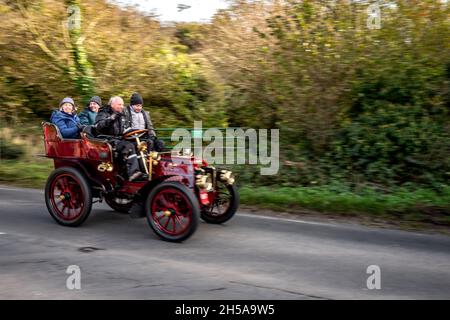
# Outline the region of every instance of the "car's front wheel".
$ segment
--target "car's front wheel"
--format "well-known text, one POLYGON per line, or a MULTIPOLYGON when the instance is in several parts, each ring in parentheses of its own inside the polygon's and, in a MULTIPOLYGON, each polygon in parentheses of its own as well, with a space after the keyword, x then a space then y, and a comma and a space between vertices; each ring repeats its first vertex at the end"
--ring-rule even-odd
POLYGON ((209 194, 210 201, 210 205, 202 207, 201 213, 201 217, 205 222, 213 224, 220 224, 224 223, 232 218, 235 214, 238 208, 239 204, 239 195, 237 189, 235 185, 226 185, 222 182, 218 180, 216 190, 210 193, 209 194))

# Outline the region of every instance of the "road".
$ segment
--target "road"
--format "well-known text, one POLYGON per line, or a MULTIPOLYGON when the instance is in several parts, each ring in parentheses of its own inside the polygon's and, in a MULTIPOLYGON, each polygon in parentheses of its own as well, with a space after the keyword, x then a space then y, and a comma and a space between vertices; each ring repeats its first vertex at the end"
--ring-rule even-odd
POLYGON ((193 237, 183 243, 178 244, 161 241, 151 230, 144 219, 134 219, 114 212, 103 204, 95 204, 91 215, 83 226, 76 228, 58 226, 50 217, 45 206, 43 190, 0 187, 0 299, 450 299, 450 237, 442 235, 429 235, 400 231, 371 228, 356 225, 274 218, 240 212, 225 225, 210 225, 202 223, 193 237), (81 290, 70 290, 66 288, 67 267, 77 265, 81 271, 81 290), (376 264, 380 269, 381 289, 368 290, 367 285, 367 267, 376 264))

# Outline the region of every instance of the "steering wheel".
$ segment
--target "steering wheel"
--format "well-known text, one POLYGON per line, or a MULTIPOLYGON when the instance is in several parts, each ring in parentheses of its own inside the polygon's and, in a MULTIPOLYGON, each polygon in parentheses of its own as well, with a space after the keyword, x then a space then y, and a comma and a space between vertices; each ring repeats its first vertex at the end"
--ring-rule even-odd
POLYGON ((144 129, 140 130, 139 129, 135 130, 132 130, 129 132, 123 134, 123 138, 129 140, 142 137, 143 135, 149 131, 148 129, 144 129))

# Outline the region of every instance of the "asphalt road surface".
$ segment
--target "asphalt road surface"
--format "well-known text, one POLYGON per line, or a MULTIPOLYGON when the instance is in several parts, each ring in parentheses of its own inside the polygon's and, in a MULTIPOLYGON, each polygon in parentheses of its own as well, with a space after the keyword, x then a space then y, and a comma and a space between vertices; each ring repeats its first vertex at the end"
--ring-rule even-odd
MULTIPOLYGON (((397 299, 450 299, 450 237, 371 228, 352 225, 273 218, 239 212, 232 220, 223 225, 209 225, 202 222, 194 236, 180 244, 161 241, 148 226, 145 219, 134 219, 114 212, 104 204, 95 204, 92 212, 85 224, 78 228, 68 228, 57 225, 49 215, 45 206, 43 191, 37 190, 0 187, 0 299, 397 299), (68 277, 67 268, 73 265, 80 267, 81 290, 69 290, 66 285, 68 277), (370 265, 379 265, 381 289, 368 289, 367 280, 372 274, 366 273, 370 265)), ((369 282, 373 284, 374 274, 369 282)))

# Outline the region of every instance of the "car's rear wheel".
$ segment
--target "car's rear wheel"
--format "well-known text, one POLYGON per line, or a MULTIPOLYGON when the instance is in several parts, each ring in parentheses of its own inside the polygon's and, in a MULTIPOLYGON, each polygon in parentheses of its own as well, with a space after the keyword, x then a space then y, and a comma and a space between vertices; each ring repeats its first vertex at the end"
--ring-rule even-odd
POLYGON ((147 220, 150 226, 158 236, 167 241, 179 242, 187 239, 194 233, 198 226, 199 222, 200 210, 198 201, 194 194, 190 189, 178 182, 163 182, 152 189, 145 202, 145 211, 147 216, 147 220))
POLYGON ((222 182, 218 180, 216 190, 210 193, 209 194, 210 201, 211 205, 202 207, 201 213, 201 217, 205 222, 213 224, 220 224, 224 223, 232 218, 236 212, 238 208, 239 204, 239 195, 237 189, 234 185, 226 185, 222 182))
POLYGON ((52 172, 47 181, 45 189, 45 197, 47 209, 54 220, 58 223, 65 226, 75 227, 81 225, 87 218, 91 212, 92 204, 92 194, 91 189, 84 175, 76 169, 68 167, 63 167, 52 172))

